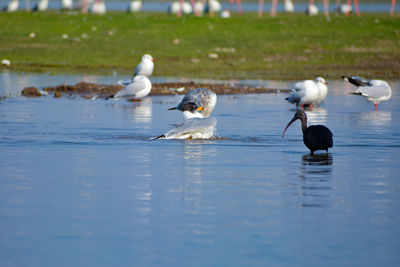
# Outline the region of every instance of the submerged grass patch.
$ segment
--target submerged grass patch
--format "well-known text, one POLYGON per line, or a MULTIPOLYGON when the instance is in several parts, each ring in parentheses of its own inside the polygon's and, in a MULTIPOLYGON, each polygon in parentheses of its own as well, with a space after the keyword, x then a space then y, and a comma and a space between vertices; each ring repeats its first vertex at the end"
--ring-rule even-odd
POLYGON ((398 78, 400 74, 400 17, 391 17, 386 14, 364 14, 359 18, 354 16, 346 17, 333 15, 329 21, 323 15, 310 18, 302 14, 283 15, 273 18, 266 16, 260 20, 254 13, 247 13, 240 16, 235 14, 229 19, 204 17, 200 18, 191 16, 178 18, 162 13, 141 12, 133 15, 120 12, 110 12, 103 16, 75 13, 64 13, 54 11, 42 13, 29 13, 19 12, 12 14, 0 13, 0 57, 10 59, 13 64, 9 67, 16 70, 33 71, 105 73, 119 72, 125 74, 130 74, 144 53, 149 53, 156 58, 154 75, 181 77, 292 79, 312 77, 320 75, 330 78, 336 78, 343 74, 349 74, 387 78, 398 78))

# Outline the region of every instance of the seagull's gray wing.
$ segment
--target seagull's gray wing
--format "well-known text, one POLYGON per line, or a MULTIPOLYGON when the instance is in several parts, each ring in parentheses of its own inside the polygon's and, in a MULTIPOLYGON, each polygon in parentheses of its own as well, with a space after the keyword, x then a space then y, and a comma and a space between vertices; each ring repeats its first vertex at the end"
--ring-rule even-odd
POLYGON ((185 121, 181 124, 176 127, 177 128, 172 129, 165 134, 165 138, 169 139, 174 138, 178 138, 181 136, 188 134, 199 132, 206 132, 216 127, 217 122, 216 118, 210 117, 208 118, 197 118, 189 119, 185 121))
POLYGON ((144 89, 145 89, 146 85, 145 81, 141 80, 135 80, 130 83, 124 88, 115 94, 114 98, 127 97, 133 97, 140 91, 144 89))
POLYGON ((371 80, 371 85, 369 86, 361 86, 355 91, 360 93, 364 96, 367 96, 374 99, 377 99, 391 95, 391 89, 387 82, 379 80, 371 80))

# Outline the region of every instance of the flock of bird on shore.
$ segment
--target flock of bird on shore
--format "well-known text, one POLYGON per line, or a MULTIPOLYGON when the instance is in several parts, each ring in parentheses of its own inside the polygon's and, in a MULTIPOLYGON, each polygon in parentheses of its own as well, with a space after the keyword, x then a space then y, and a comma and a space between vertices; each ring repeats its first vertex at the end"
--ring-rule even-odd
MULTIPOLYGON (((217 0, 190 0, 191 3, 181 0, 171 2, 168 6, 167 12, 179 16, 183 14, 193 14, 197 16, 200 16, 204 14, 218 14, 224 18, 230 18, 230 11, 235 0, 229 0, 230 5, 230 9, 222 9, 221 3, 217 0)), ((62 8, 64 10, 80 10, 85 13, 89 11, 95 14, 105 14, 106 12, 105 0, 79 0, 74 3, 73 0, 61 0, 62 8)), ((353 11, 351 0, 347 0, 347 3, 341 5, 341 0, 336 0, 336 9, 337 13, 348 15, 353 11)), ((143 4, 141 0, 132 0, 128 5, 126 10, 131 13, 138 12, 142 9, 143 4)), ((318 7, 314 4, 314 0, 310 0, 305 12, 307 15, 312 16, 317 15, 319 11, 318 7)), ((10 12, 14 12, 18 10, 19 6, 19 0, 11 0, 3 9, 3 11, 10 12)), ((34 6, 32 10, 35 11, 44 11, 48 9, 49 0, 39 0, 34 6)), ((284 10, 286 13, 290 13, 294 12, 295 7, 292 0, 284 0, 284 10)), ((272 0, 272 4, 270 12, 271 16, 276 16, 278 0, 272 0)), ((324 12, 325 16, 329 16, 329 0, 323 0, 324 12)), ((263 14, 264 4, 264 0, 259 0, 258 15, 260 18, 263 14)), ((396 0, 391 0, 390 14, 394 15, 396 3, 396 0)), ((358 0, 353 0, 355 9, 355 14, 360 17, 360 13, 358 5, 358 0)), ((241 0, 236 0, 237 8, 239 14, 242 13, 241 0)), ((29 8, 29 0, 27 0, 27 5, 29 8)))
MULTIPOLYGON (((185 120, 170 130, 154 139, 208 139, 214 137, 217 121, 216 119, 210 116, 217 102, 217 95, 212 91, 206 88, 198 88, 189 91, 177 106, 168 110, 178 110, 182 112, 185 120)), ((298 108, 294 116, 285 128, 282 137, 283 137, 288 127, 298 119, 302 122, 303 141, 312 154, 318 150, 325 150, 328 154, 328 149, 333 146, 333 134, 328 128, 322 125, 317 125, 307 126, 307 117, 304 111, 304 106, 311 106, 318 105, 324 101, 328 93, 327 83, 323 77, 318 77, 314 80, 307 80, 295 83, 291 93, 286 99, 289 102, 295 104, 298 108)), ((154 67, 154 59, 150 54, 145 54, 140 62, 137 66, 131 80, 119 82, 125 87, 113 96, 114 101, 123 98, 134 99, 135 103, 150 94, 152 85, 149 77, 152 75, 154 67)), ((364 96, 366 100, 375 104, 375 111, 377 111, 377 103, 391 99, 392 91, 390 86, 386 81, 380 80, 368 80, 355 76, 351 77, 345 76, 341 76, 344 80, 357 87, 352 94, 364 96)))

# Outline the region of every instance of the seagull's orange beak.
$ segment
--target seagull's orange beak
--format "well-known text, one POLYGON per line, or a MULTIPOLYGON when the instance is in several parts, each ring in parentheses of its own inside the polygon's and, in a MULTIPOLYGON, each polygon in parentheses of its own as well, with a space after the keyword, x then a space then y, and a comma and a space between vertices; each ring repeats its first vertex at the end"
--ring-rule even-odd
POLYGON ((203 109, 203 107, 201 106, 197 108, 197 111, 202 111, 203 109))

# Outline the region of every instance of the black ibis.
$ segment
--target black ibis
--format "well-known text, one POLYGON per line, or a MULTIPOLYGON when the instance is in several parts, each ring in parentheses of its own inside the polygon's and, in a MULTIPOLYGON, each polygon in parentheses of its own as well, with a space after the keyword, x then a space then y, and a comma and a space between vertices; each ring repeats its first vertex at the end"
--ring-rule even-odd
POLYGON ((297 111, 291 121, 287 125, 283 132, 282 137, 284 137, 286 131, 291 124, 298 119, 300 119, 302 123, 303 139, 304 143, 311 152, 311 155, 313 155, 314 151, 321 150, 326 150, 326 153, 328 153, 328 149, 333 146, 333 140, 332 136, 333 136, 332 132, 326 127, 322 125, 317 125, 307 126, 307 116, 303 110, 297 110, 297 111))

